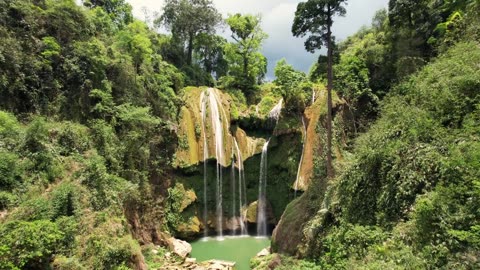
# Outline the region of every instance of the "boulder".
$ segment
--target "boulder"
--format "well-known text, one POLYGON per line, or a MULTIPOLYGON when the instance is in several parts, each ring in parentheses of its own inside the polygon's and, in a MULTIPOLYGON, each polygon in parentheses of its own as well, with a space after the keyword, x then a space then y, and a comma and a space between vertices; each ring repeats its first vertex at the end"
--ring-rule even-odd
POLYGON ((189 255, 192 250, 192 249, 191 245, 187 242, 182 240, 176 239, 172 237, 172 238, 169 239, 169 249, 176 254, 182 258, 185 258, 189 255))
POLYGON ((264 257, 270 255, 270 253, 269 248, 265 248, 263 249, 259 252, 257 253, 256 257, 264 257))
MULTIPOLYGON (((257 221, 257 201, 254 201, 248 206, 246 216, 247 222, 252 223, 256 223, 257 221)), ((271 204, 267 200, 266 204, 266 208, 267 222, 270 224, 276 224, 276 219, 271 204)))

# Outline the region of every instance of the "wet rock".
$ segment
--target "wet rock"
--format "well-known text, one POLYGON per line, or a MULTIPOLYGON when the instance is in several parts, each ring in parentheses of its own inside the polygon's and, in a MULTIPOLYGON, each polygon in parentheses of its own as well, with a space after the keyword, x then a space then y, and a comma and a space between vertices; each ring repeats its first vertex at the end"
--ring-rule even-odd
MULTIPOLYGON (((256 223, 257 221, 257 201, 254 201, 249 205, 247 209, 246 218, 249 223, 256 223)), ((271 204, 267 200, 266 206, 266 210, 267 220, 269 224, 276 224, 276 220, 274 214, 271 204)))

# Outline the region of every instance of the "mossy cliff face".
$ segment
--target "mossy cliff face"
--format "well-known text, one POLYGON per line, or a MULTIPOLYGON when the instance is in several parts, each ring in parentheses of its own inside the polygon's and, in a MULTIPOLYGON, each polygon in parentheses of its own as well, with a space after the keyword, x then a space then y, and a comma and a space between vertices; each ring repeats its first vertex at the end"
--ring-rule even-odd
MULTIPOLYGON (((299 165, 297 177, 292 187, 293 189, 297 190, 306 191, 312 180, 314 173, 314 157, 322 155, 322 145, 317 130, 321 118, 326 118, 327 110, 327 94, 326 89, 323 87, 317 90, 318 97, 312 105, 306 108, 303 117, 304 132, 303 130, 304 142, 303 151, 301 161, 299 165)), ((340 109, 344 103, 336 94, 332 94, 333 109, 340 109)), ((337 155, 341 154, 337 151, 337 155)))
POLYGON ((179 146, 176 152, 174 166, 181 168, 188 168, 197 165, 205 160, 204 154, 205 140, 206 138, 207 152, 207 159, 211 159, 216 158, 215 139, 215 135, 213 131, 212 120, 210 105, 206 106, 206 118, 203 122, 202 115, 202 95, 215 95, 215 100, 218 102, 219 114, 223 131, 222 137, 224 153, 223 152, 224 159, 219 161, 226 168, 231 162, 232 153, 236 151, 234 148, 233 137, 237 140, 243 160, 261 152, 261 148, 265 140, 260 138, 249 137, 241 128, 235 127, 233 131, 230 124, 233 114, 239 114, 233 110, 236 108, 230 96, 218 89, 198 88, 191 87, 184 89, 183 100, 185 104, 180 110, 178 132, 179 146))
POLYGON ((206 118, 205 124, 202 118, 202 95, 215 95, 215 99, 219 108, 219 115, 223 132, 222 136, 223 140, 224 155, 225 159, 220 161, 224 167, 231 163, 232 143, 231 136, 229 131, 231 118, 230 114, 232 101, 230 96, 217 89, 197 88, 192 87, 184 89, 183 100, 185 105, 180 108, 178 135, 179 141, 179 146, 175 155, 175 161, 174 166, 184 168, 199 164, 204 161, 204 140, 206 139, 208 158, 215 158, 215 138, 213 130, 210 106, 206 106, 206 118))
MULTIPOLYGON (((288 204, 281 218, 272 235, 272 249, 276 252, 292 255, 304 255, 305 251, 304 243, 308 242, 311 233, 309 229, 309 223, 315 216, 323 216, 318 213, 319 206, 323 200, 326 191, 327 181, 325 173, 313 169, 316 168, 321 168, 320 164, 324 163, 324 158, 326 135, 326 115, 327 111, 326 98, 326 91, 323 89, 314 104, 306 109, 304 116, 306 128, 305 144, 303 148, 303 158, 298 170, 297 183, 293 183, 293 188, 306 191, 300 197, 288 204)), ((339 145, 343 143, 344 139, 342 136, 336 136, 344 129, 345 121, 349 121, 345 115, 344 102, 333 93, 333 103, 334 121, 333 132, 334 136, 332 144, 335 157, 337 161, 342 159, 339 145)))
MULTIPOLYGON (((237 125, 237 121, 231 124, 231 109, 235 107, 230 96, 219 90, 213 90, 219 101, 219 111, 223 110, 228 117, 221 117, 224 132, 223 136, 225 160, 221 164, 223 199, 224 230, 235 229, 239 226, 238 218, 239 213, 238 190, 238 165, 234 166, 234 171, 232 175, 232 160, 236 160, 237 152, 233 141, 237 142, 244 164, 247 206, 258 200, 258 188, 260 169, 261 150, 266 141, 270 139, 268 152, 267 183, 267 200, 269 204, 269 222, 273 227, 280 218, 286 206, 294 197, 292 187, 296 175, 302 147, 301 142, 301 118, 297 116, 281 116, 274 131, 271 126, 258 127, 253 131, 249 129, 248 133, 237 125), (235 185, 232 180, 235 176, 235 185)), ((205 134, 202 125, 202 118, 200 97, 206 88, 190 88, 184 90, 184 105, 181 110, 178 133, 180 143, 176 152, 175 173, 175 182, 183 184, 185 190, 192 190, 198 199, 187 206, 181 214, 181 225, 177 230, 177 236, 188 239, 201 235, 204 229, 208 228, 210 233, 216 230, 216 218, 215 214, 217 170, 215 152, 215 140, 211 124, 210 108, 207 108, 207 120, 205 124, 205 134), (206 175, 207 179, 206 194, 208 212, 206 223, 203 219, 204 203, 204 162, 206 166, 206 175), (204 135, 207 139, 208 159, 204 161, 204 135)), ((256 223, 256 212, 248 223, 256 223)), ((246 215, 248 206, 241 211, 246 215)), ((272 101, 272 107, 277 104, 272 101)))

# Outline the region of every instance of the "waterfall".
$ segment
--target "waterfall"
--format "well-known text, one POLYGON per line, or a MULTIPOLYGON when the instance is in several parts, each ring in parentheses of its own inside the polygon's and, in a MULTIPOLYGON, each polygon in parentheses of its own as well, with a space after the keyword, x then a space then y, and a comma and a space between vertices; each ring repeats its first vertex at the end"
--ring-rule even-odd
POLYGON ((279 101, 273 108, 269 113, 268 118, 275 121, 275 125, 278 122, 281 112, 283 104, 283 99, 280 99, 279 101))
MULTIPOLYGON (((271 138, 269 138, 262 148, 261 161, 260 167, 259 186, 259 191, 257 203, 257 236, 267 236, 267 222, 266 209, 267 203, 266 198, 267 176, 267 169, 268 165, 267 160, 267 156, 268 146, 271 138)), ((270 121, 274 122, 274 130, 278 123, 283 105, 283 99, 280 99, 278 103, 271 110, 268 115, 270 121)))
POLYGON ((257 203, 257 236, 267 236, 267 228, 266 205, 266 197, 267 175, 267 154, 268 146, 270 139, 264 145, 262 149, 260 169, 259 186, 259 195, 257 203))
POLYGON ((316 95, 315 88, 312 87, 312 106, 314 104, 316 97, 315 98, 316 95))
POLYGON ((204 133, 204 209, 204 219, 207 223, 207 198, 206 189, 207 183, 206 165, 208 157, 208 150, 207 139, 205 129, 205 124, 207 120, 206 114, 207 112, 207 104, 210 109, 211 127, 214 135, 216 166, 216 211, 218 236, 223 237, 223 204, 222 200, 223 194, 222 187, 223 183, 222 166, 225 162, 224 152, 224 139, 223 141, 224 131, 221 116, 226 117, 226 116, 222 106, 222 115, 220 114, 219 107, 221 103, 217 94, 213 88, 208 88, 207 90, 201 93, 200 98, 201 102, 202 124, 202 129, 204 133))
MULTIPOLYGON (((232 146, 232 153, 231 176, 231 184, 232 204, 232 216, 235 220, 236 214, 236 209, 237 211, 236 204, 236 172, 234 158, 234 154, 233 143, 232 146)), ((232 235, 235 235, 235 230, 232 230, 232 235)))
POLYGON ((203 199, 204 207, 203 211, 204 231, 204 237, 208 237, 208 221, 207 192, 207 166, 208 152, 206 132, 205 124, 206 118, 206 106, 207 104, 204 93, 203 91, 200 96, 200 104, 202 119, 202 126, 203 140, 204 144, 203 145, 204 170, 203 177, 204 183, 203 189, 204 187, 203 199))
POLYGON ((236 149, 236 159, 238 170, 238 189, 239 197, 238 195, 239 205, 239 214, 241 230, 241 235, 247 235, 248 231, 247 233, 246 222, 244 212, 244 206, 245 208, 247 203, 246 200, 246 188, 244 171, 243 164, 243 159, 237 141, 235 137, 233 137, 234 145, 236 149))
POLYGON ((305 121, 303 115, 301 119, 302 121, 303 129, 303 133, 302 152, 301 157, 298 168, 297 173, 295 184, 294 193, 294 199, 297 196, 298 184, 300 180, 300 176, 301 168, 303 161, 305 147, 307 132, 305 121))

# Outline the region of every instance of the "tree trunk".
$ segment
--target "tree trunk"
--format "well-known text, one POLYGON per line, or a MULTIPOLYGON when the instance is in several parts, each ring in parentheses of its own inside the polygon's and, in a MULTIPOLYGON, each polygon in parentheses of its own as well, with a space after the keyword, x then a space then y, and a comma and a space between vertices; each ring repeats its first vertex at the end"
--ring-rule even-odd
POLYGON ((243 72, 245 80, 249 79, 248 78, 248 55, 249 54, 245 53, 243 55, 243 72))
POLYGON ((190 66, 192 65, 192 61, 193 47, 193 40, 194 36, 193 34, 189 34, 188 46, 187 51, 187 65, 190 66))
POLYGON ((328 59, 327 72, 327 108, 328 106, 327 115, 327 174, 328 178, 334 178, 334 171, 332 163, 332 99, 333 77, 333 72, 332 68, 333 64, 333 53, 332 42, 331 38, 332 34, 331 29, 332 21, 330 9, 329 8, 329 13, 327 21, 327 43, 328 51, 327 55, 328 59))

